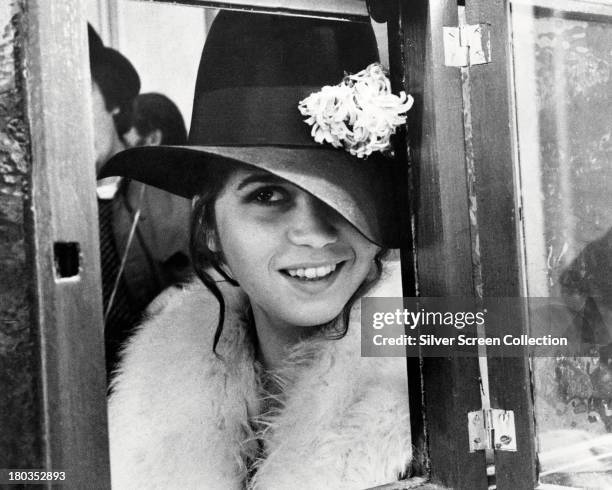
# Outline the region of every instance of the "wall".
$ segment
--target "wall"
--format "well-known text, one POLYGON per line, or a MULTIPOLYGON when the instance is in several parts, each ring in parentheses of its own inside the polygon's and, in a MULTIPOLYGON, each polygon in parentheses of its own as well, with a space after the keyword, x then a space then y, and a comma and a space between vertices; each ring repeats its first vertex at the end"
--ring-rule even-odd
POLYGON ((0 272, 0 377, 0 468, 33 468, 42 466, 38 424, 39 414, 36 384, 37 362, 34 353, 36 343, 30 290, 33 274, 27 248, 28 225, 24 216, 29 214, 29 203, 27 195, 27 183, 30 166, 29 136, 25 118, 25 106, 22 73, 22 62, 25 33, 25 0, 0 1, 0 272))

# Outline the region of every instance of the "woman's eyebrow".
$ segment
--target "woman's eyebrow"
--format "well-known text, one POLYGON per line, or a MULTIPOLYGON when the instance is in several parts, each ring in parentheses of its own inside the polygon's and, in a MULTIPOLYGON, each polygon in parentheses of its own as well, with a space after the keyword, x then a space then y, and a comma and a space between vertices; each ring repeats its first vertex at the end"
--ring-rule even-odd
POLYGON ((277 184, 287 184, 288 182, 281 178, 271 174, 265 173, 259 173, 255 174, 252 174, 244 178, 237 186, 237 190, 240 190, 250 184, 256 183, 277 184))

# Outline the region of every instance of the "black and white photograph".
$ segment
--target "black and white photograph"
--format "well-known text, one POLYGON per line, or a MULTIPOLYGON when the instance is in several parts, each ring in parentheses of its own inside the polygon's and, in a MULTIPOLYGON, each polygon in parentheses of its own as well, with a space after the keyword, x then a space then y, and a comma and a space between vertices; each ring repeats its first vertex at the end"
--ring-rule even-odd
POLYGON ((259 490, 569 490, 612 489, 612 0, 0 0, 0 488, 259 490))

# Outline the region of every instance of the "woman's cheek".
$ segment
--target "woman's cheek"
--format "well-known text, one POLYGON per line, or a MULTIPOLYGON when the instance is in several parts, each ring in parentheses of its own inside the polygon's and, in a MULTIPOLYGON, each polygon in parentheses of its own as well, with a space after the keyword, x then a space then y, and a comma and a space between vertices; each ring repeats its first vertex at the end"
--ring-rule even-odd
POLYGON ((261 234, 249 227, 245 227, 234 232, 219 235, 226 264, 234 278, 245 287, 251 284, 256 284, 263 280, 269 260, 266 253, 266 248, 261 239, 261 234))

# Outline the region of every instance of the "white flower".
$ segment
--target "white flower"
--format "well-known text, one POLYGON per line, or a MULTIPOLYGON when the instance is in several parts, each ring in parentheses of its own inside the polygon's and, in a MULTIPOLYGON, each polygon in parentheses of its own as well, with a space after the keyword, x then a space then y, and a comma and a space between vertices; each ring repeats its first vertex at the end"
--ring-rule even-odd
POLYGON ((413 103, 412 97, 402 92, 397 96, 391 93, 390 82, 379 63, 374 63, 355 75, 348 75, 336 86, 325 86, 318 92, 312 94, 300 102, 298 106, 301 114, 308 117, 304 122, 312 126, 311 134, 316 142, 321 144, 326 142, 337 148, 343 147, 352 154, 362 159, 376 151, 387 151, 391 147, 390 138, 395 132, 397 127, 405 123, 406 117, 405 113, 410 109, 413 103))

